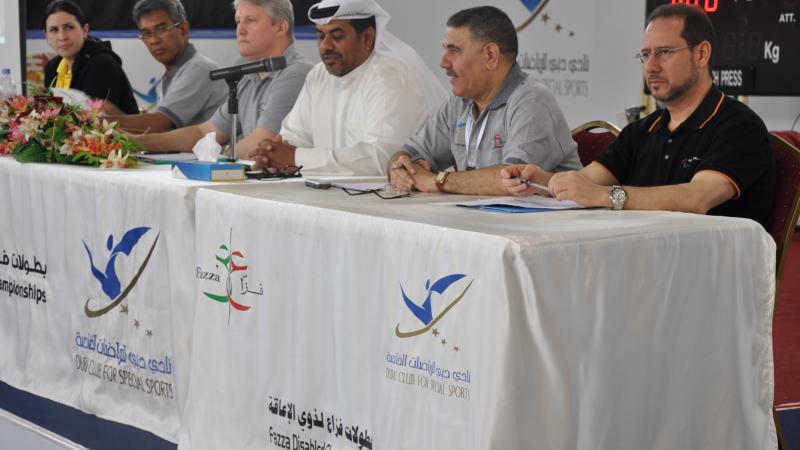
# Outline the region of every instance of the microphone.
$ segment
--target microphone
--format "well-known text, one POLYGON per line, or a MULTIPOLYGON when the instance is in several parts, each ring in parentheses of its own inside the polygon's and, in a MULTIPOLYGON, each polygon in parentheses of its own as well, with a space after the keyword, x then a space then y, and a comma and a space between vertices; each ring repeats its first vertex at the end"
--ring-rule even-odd
POLYGON ((273 72, 285 68, 287 64, 285 56, 276 56, 249 63, 213 70, 208 73, 211 80, 227 79, 226 80, 238 79, 247 74, 261 72, 273 72))

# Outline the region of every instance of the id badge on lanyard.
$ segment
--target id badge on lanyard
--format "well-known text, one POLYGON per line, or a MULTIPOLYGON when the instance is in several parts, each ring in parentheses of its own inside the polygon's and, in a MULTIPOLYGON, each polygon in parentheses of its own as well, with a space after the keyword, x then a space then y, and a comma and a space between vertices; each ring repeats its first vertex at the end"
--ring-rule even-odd
POLYGON ((466 151, 466 170, 474 170, 477 164, 479 145, 482 139, 488 119, 489 111, 486 111, 486 113, 482 120, 481 126, 476 139, 474 152, 471 152, 470 140, 471 138, 472 132, 476 124, 470 112, 468 115, 465 129, 466 151))

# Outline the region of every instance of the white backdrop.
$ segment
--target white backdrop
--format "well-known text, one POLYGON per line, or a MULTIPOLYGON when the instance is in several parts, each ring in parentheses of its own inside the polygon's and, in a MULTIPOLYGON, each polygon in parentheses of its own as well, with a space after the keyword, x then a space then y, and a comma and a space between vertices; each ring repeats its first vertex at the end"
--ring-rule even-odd
MULTIPOLYGON (((0 69, 5 68, 11 69, 12 77, 18 84, 22 79, 22 74, 20 46, 19 9, 18 0, 4 0, 0 6, 0 69)), ((18 93, 21 88, 17 85, 18 93)))
MULTIPOLYGON (((640 65, 632 58, 641 46, 645 10, 644 3, 627 0, 549 0, 536 18, 519 35, 521 52, 532 56, 547 54, 549 59, 561 59, 582 61, 585 54, 589 62, 588 71, 551 70, 533 71, 536 78, 560 81, 561 92, 556 94, 570 126, 574 127, 589 120, 604 119, 620 125, 624 124, 621 114, 625 107, 641 104, 642 78, 640 65), (554 30, 557 25, 562 26, 561 31, 554 30)), ((444 72, 438 67, 446 19, 457 10, 486 3, 475 0, 456 0, 444 2, 425 0, 382 0, 381 4, 392 16, 390 30, 417 50, 432 70, 448 88, 444 72)), ((141 42, 134 38, 113 39, 114 47, 125 59, 124 67, 137 91, 147 93, 152 86, 151 79, 161 77, 164 69, 154 61, 141 42)), ((769 129, 788 129, 800 110, 800 99, 793 97, 750 97, 750 105, 765 121, 769 129)), ((232 40, 194 39, 194 43, 200 50, 222 65, 234 64, 238 58, 237 46, 232 40)), ((521 0, 495 0, 488 3, 502 8, 518 26, 532 15, 521 0)), ((35 77, 32 69, 42 58, 35 55, 50 52, 44 39, 29 39, 28 44, 28 77, 35 77)), ((300 38, 298 48, 313 61, 319 61, 314 42, 300 38)))
MULTIPOLYGON (((528 70, 534 78, 559 81, 555 94, 572 128, 587 121, 601 118, 617 123, 622 123, 618 115, 627 107, 640 103, 641 69, 632 56, 640 46, 645 3, 637 5, 627 0, 613 0, 598 2, 583 0, 550 0, 532 22, 519 33, 520 54, 534 56, 547 54, 547 67, 544 71, 528 70), (589 60, 589 70, 572 72, 560 70, 561 58, 583 60, 584 54, 589 60), (553 57, 558 70, 551 70, 553 57), (561 31, 556 31, 556 25, 561 25, 561 31), (573 81, 571 90, 568 81, 573 81)), ((444 2, 434 2, 423 0, 408 0, 403 2, 387 1, 381 2, 392 16, 390 28, 417 49, 431 68, 440 76, 443 83, 447 83, 443 70, 438 68, 446 21, 456 10, 489 3, 505 11, 517 26, 525 22, 532 14, 520 0, 498 0, 487 2, 461 0, 444 2)))

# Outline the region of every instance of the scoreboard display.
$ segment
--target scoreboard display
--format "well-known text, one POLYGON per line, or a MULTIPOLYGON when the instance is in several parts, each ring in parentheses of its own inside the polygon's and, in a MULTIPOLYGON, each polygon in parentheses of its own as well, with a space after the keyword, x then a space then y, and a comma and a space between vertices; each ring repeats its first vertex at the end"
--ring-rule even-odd
POLYGON ((728 95, 800 95, 800 7, 800 0, 646 0, 646 15, 662 4, 683 3, 697 6, 705 10, 709 16, 715 28, 716 38, 712 51, 712 73, 715 84, 728 95))

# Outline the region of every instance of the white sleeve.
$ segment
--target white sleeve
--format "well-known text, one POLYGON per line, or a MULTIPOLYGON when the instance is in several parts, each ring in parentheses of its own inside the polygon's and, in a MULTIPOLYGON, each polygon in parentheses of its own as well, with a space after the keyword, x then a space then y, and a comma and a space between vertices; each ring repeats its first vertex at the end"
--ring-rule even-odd
POLYGON ((406 71, 398 70, 396 66, 378 68, 371 81, 361 86, 363 93, 363 104, 359 106, 361 119, 356 123, 348 123, 346 129, 337 132, 358 134, 354 145, 344 148, 324 148, 299 145, 295 154, 296 165, 302 165, 306 173, 346 175, 385 175, 389 159, 424 122, 427 116, 425 98, 415 78, 406 71))
POLYGON ((311 146, 313 142, 313 136, 310 128, 310 124, 311 110, 312 106, 311 95, 309 92, 309 85, 313 83, 312 74, 308 75, 293 107, 283 121, 280 130, 280 134, 284 141, 298 148, 311 146))

